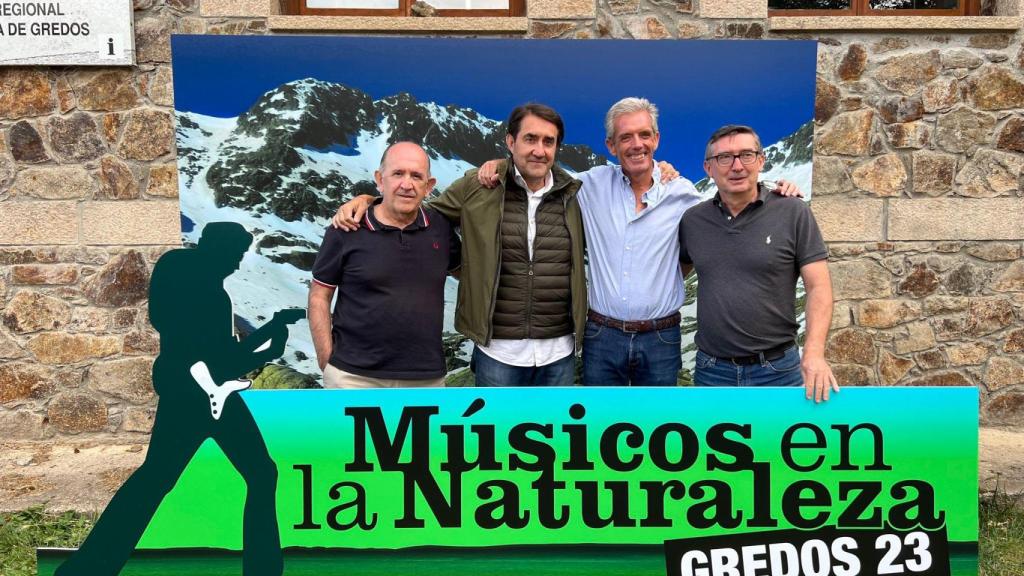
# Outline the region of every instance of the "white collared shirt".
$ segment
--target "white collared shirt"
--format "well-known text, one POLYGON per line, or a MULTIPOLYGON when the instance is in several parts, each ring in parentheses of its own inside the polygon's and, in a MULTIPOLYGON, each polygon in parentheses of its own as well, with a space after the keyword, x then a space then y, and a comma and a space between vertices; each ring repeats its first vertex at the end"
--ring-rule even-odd
MULTIPOLYGON (((523 367, 542 366, 558 361, 574 353, 574 335, 570 334, 560 337, 545 339, 492 339, 489 346, 477 345, 480 350, 492 358, 506 364, 523 367)), ((514 167, 515 182, 526 192, 528 203, 528 218, 527 239, 529 258, 533 260, 533 251, 536 232, 536 212, 543 198, 553 187, 553 175, 549 170, 544 184, 538 191, 531 191, 517 167, 514 167)))

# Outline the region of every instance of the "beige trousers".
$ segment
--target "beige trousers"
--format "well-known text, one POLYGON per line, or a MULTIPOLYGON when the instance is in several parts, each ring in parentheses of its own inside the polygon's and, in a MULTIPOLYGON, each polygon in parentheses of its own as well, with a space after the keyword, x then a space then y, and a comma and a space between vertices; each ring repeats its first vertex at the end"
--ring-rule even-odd
POLYGON ((434 379, 415 380, 383 379, 361 376, 343 371, 328 363, 324 370, 323 387, 327 389, 356 389, 379 388, 409 388, 432 387, 444 387, 445 382, 443 377, 434 379))

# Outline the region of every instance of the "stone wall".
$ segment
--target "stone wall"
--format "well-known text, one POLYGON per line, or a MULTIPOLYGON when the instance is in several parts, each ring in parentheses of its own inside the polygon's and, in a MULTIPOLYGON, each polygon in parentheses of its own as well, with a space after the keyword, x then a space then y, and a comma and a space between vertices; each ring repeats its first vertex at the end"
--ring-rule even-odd
MULTIPOLYGON (((842 384, 977 385, 982 392, 982 416, 987 422, 1024 424, 1024 199, 1024 60, 1019 17, 973 21, 997 30, 957 32, 963 20, 931 20, 927 30, 812 31, 837 27, 836 19, 806 22, 767 18, 762 0, 534 0, 521 27, 529 38, 808 38, 819 39, 814 208, 830 246, 836 306, 828 355, 842 384)), ((401 19, 310 19, 282 16, 273 0, 149 0, 135 0, 137 67, 121 69, 0 68, 0 399, 0 439, 145 437, 156 405, 148 373, 159 344, 146 319, 146 289, 154 260, 179 242, 169 39, 170 33, 251 34, 350 26, 354 29, 413 29, 401 19)), ((519 23, 457 25, 508 35, 519 23)), ((445 32, 449 18, 421 24, 414 29, 445 32)), ((737 73, 756 63, 730 63, 737 73)), ((875 28, 878 20, 853 26, 875 28)))

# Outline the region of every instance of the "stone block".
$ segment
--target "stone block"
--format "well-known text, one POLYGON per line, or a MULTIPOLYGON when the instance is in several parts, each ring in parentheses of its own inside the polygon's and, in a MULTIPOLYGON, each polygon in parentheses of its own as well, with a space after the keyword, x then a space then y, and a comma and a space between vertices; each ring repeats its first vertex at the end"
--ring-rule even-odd
POLYGON ((16 410, 14 411, 0 411, 0 438, 15 440, 39 440, 45 436, 44 421, 43 415, 27 410, 16 410))
POLYGON ((942 371, 931 373, 909 381, 903 385, 910 386, 974 386, 973 382, 961 373, 954 371, 942 371))
POLYGON ((52 377, 52 369, 34 364, 19 362, 5 362, 0 365, 0 404, 7 404, 42 398, 48 393, 52 391, 51 381, 52 377))
POLYGON ((104 332, 110 327, 111 314, 109 310, 85 306, 76 306, 72 312, 72 317, 66 329, 70 332, 104 332))
POLYGON ((833 117, 839 108, 841 96, 839 89, 834 85, 820 78, 816 81, 815 110, 814 118, 817 123, 821 124, 826 122, 833 117))
POLYGON ((960 87, 958 79, 942 76, 928 83, 924 88, 922 99, 924 111, 929 113, 945 110, 960 102, 960 87))
POLYGON ((536 21, 531 21, 528 34, 529 38, 542 39, 547 39, 560 37, 570 32, 576 27, 576 23, 572 22, 558 22, 536 21))
POLYGON ((940 283, 938 275, 924 263, 914 264, 912 271, 900 283, 897 288, 897 293, 902 294, 910 294, 918 298, 926 296, 932 293, 938 288, 940 283))
POLYGON ((980 298, 971 298, 969 302, 967 319, 965 328, 967 335, 976 337, 996 332, 1013 324, 1015 320, 1013 306, 1010 300, 998 297, 982 297, 980 298))
POLYGON ((39 362, 46 364, 70 364, 89 359, 101 358, 117 354, 121 349, 121 343, 118 338, 111 336, 96 336, 85 334, 73 334, 46 332, 34 337, 28 342, 27 347, 39 362))
POLYGON ((879 371, 881 375, 881 385, 894 385, 900 380, 913 368, 914 364, 912 360, 894 355, 887 351, 883 351, 879 365, 879 371))
POLYGON ((30 285, 61 285, 74 284, 78 278, 78 266, 71 264, 41 265, 14 265, 11 271, 12 283, 30 285))
POLYGON ((1003 348, 1003 352, 1012 353, 1024 352, 1024 328, 1019 328, 1008 333, 1003 348))
POLYGON ((51 200, 65 200, 91 197, 96 189, 96 184, 87 170, 80 166, 49 166, 28 168, 19 172, 11 189, 12 196, 23 196, 51 200))
POLYGON ((810 204, 816 220, 826 241, 830 242, 851 241, 883 241, 883 201, 878 199, 833 197, 814 197, 810 204))
POLYGON ((874 114, 873 110, 866 109, 857 111, 838 114, 816 134, 814 143, 815 154, 863 156, 867 155, 870 150, 871 125, 874 114))
POLYGON ((932 50, 928 52, 907 54, 893 57, 885 61, 875 70, 874 77, 877 81, 888 89, 908 95, 914 94, 926 83, 938 76, 942 69, 939 52, 938 50, 932 50))
POLYGON ((79 225, 75 203, 60 201, 0 201, 0 245, 54 245, 78 243, 79 225))
POLYGON ((79 112, 67 117, 53 117, 49 119, 46 126, 51 148, 62 162, 86 162, 94 160, 105 152, 105 141, 101 138, 97 124, 89 114, 83 112, 79 112))
POLYGON ((952 189, 956 171, 957 160, 955 156, 923 150, 918 150, 911 155, 911 163, 913 178, 913 193, 935 197, 947 195, 952 189))
POLYGON ((935 333, 927 321, 921 321, 907 325, 906 330, 906 336, 901 338, 897 338, 894 343, 894 349, 897 354, 905 354, 925 350, 932 348, 936 345, 935 333))
POLYGON ((33 164, 49 161, 50 157, 44 146, 41 136, 31 122, 22 120, 13 125, 8 132, 8 137, 11 155, 17 162, 33 164))
POLYGON ((742 19, 767 19, 767 2, 755 0, 707 0, 699 4, 699 13, 701 18, 742 19))
POLYGON ((83 110, 96 111, 119 111, 126 110, 136 107, 139 103, 139 96, 136 90, 134 75, 131 69, 116 70, 102 69, 98 71, 84 70, 74 73, 71 77, 71 83, 78 100, 78 107, 83 110))
POLYGON ((3 325, 16 334, 24 334, 46 330, 58 329, 67 325, 70 319, 70 306, 61 299, 28 290, 19 290, 4 309, 1 316, 3 325))
POLYGON ((1024 260, 1019 260, 1012 263, 995 277, 992 289, 999 292, 1024 292, 1024 260))
POLYGON ((984 112, 977 112, 969 108, 961 106, 948 113, 939 115, 936 124, 936 143, 939 147, 948 151, 960 153, 969 151, 981 145, 988 144, 991 139, 996 122, 994 117, 984 112))
POLYGON ((118 200, 135 199, 139 197, 139 186, 131 170, 127 164, 112 156, 104 156, 100 161, 100 169, 98 173, 100 184, 100 197, 105 199, 118 200))
POLYGON ((1024 106, 1024 81, 1004 68, 996 66, 990 66, 978 72, 970 81, 970 88, 967 92, 975 107, 984 110, 997 110, 1018 109, 1024 106))
POLYGON ((82 209, 82 233, 83 243, 93 245, 163 245, 180 244, 180 215, 178 203, 169 201, 145 201, 141 202, 85 202, 82 209))
POLYGON ((1021 176, 1024 171, 1024 159, 1018 154, 984 149, 978 151, 957 175, 956 182, 962 187, 957 191, 959 195, 975 198, 988 198, 998 196, 1015 195, 1019 189, 1021 176))
POLYGON ((272 2, 269 0, 200 0, 200 15, 208 17, 264 17, 269 16, 273 13, 271 10, 272 2))
POLYGON ((1010 243, 988 242, 990 243, 978 244, 968 247, 967 253, 975 257, 989 262, 1008 261, 1016 260, 1022 257, 1021 245, 1018 243, 1010 243))
POLYGON ((831 367, 837 382, 841 387, 876 385, 877 381, 874 370, 870 367, 858 365, 834 364, 831 367))
POLYGON ((670 37, 668 30, 663 22, 656 16, 639 16, 626 19, 625 24, 626 29, 634 39, 665 39, 670 37))
POLYGON ((898 196, 905 191, 908 178, 908 174, 901 158, 896 154, 886 154, 871 159, 855 168, 852 173, 852 178, 854 185, 877 196, 887 197, 898 196))
POLYGON ((147 196, 152 196, 166 198, 178 198, 178 174, 176 164, 155 165, 151 166, 146 191, 147 196))
POLYGON ((532 0, 527 3, 527 17, 533 19, 591 19, 596 18, 596 0, 532 0))
POLYGON ((105 393, 134 404, 140 404, 148 402, 155 398, 151 376, 153 361, 147 358, 131 358, 125 359, 100 362, 89 368, 86 377, 86 383, 91 389, 105 393))
POLYGON ((1024 424, 1024 394, 1012 391, 1000 395, 990 401, 985 407, 986 422, 991 423, 999 423, 1020 425, 1024 424))
POLYGON ((826 195, 843 194, 855 189, 848 169, 847 163, 844 159, 816 154, 813 159, 812 184, 813 193, 816 199, 826 195))
POLYGON ((866 331, 851 328, 836 331, 829 339, 826 351, 826 359, 832 363, 872 366, 875 364, 876 352, 873 339, 866 331))
POLYGON ((923 198, 914 200, 894 199, 889 200, 888 215, 888 240, 1008 240, 1024 239, 1024 198, 965 199, 953 198, 923 198))
POLYGON ((55 108, 55 102, 52 96, 51 84, 45 71, 14 67, 0 67, 0 119, 19 119, 27 117, 44 115, 53 112, 55 108))
POLYGON ((960 345, 951 346, 946 349, 947 356, 951 364, 955 366, 976 365, 983 364, 992 352, 987 346, 976 343, 968 343, 960 345))
POLYGON ((921 317, 921 303, 914 301, 886 299, 882 300, 865 300, 858 305, 858 325, 871 328, 888 328, 917 319, 921 317))
POLYGON ((11 360, 24 357, 26 354, 16 339, 0 330, 0 360, 11 360))
POLYGON ((147 297, 150 276, 147 265, 142 255, 138 251, 130 250, 114 257, 93 276, 85 282, 84 292, 92 303, 102 306, 120 307, 139 303, 147 297))
POLYGON ((92 395, 74 392, 61 395, 53 400, 48 407, 47 412, 50 423, 61 432, 68 433, 97 432, 104 430, 108 423, 108 414, 106 406, 101 400, 92 395))
POLYGON ((984 375, 983 381, 989 391, 993 391, 1003 388, 1024 383, 1024 365, 1011 359, 1002 357, 993 357, 988 361, 984 375))
POLYGON ((174 148, 174 131, 171 117, 167 112, 143 109, 130 112, 118 150, 118 154, 126 159, 150 161, 170 153, 174 148))

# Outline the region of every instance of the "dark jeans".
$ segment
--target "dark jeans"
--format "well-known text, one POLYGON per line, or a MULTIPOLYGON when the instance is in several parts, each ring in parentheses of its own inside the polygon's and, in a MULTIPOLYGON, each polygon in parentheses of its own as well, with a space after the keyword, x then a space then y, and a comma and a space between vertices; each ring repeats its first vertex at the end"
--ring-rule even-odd
POLYGON ((786 351, 782 357, 772 360, 766 360, 759 364, 738 365, 726 359, 717 358, 698 350, 695 363, 694 385, 699 386, 803 386, 800 357, 797 347, 795 346, 786 351))
POLYGON ((679 326, 640 333, 630 333, 598 324, 588 320, 585 328, 583 355, 583 384, 589 386, 676 386, 681 364, 681 334, 679 326))
POLYGON ((531 367, 523 367, 506 364, 492 358, 475 347, 471 359, 470 369, 474 372, 476 387, 541 386, 573 386, 575 381, 575 354, 569 354, 564 358, 547 365, 531 367))

